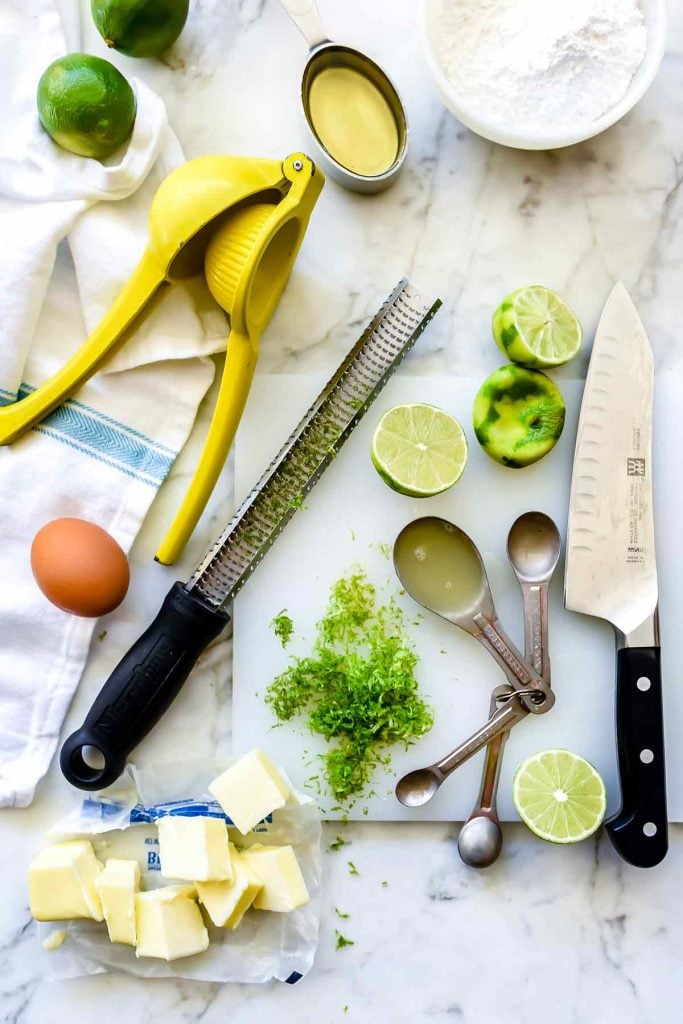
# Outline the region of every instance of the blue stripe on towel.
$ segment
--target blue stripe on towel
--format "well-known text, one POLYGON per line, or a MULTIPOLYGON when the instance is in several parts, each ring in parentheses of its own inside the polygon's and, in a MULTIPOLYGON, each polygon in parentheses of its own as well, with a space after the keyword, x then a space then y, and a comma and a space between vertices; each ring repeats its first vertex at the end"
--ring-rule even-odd
MULTIPOLYGON (((133 478, 154 486, 160 485, 168 474, 175 455, 173 451, 125 424, 117 421, 95 409, 73 400, 68 400, 33 428, 37 431, 43 433, 133 478)), ((7 389, 0 389, 0 405, 7 405, 15 400, 15 396, 7 389)), ((36 389, 29 385, 22 384, 19 391, 20 400, 36 389)))

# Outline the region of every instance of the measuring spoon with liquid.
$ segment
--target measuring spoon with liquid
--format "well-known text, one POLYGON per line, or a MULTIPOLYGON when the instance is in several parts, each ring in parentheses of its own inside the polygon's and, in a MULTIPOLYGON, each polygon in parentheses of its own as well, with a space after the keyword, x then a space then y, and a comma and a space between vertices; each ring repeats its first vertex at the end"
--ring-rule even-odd
POLYGON ((328 174, 345 187, 358 192, 371 193, 383 190, 395 180, 405 160, 408 138, 408 127, 404 107, 395 86, 384 70, 362 51, 331 41, 325 32, 314 0, 281 0, 282 5, 304 37, 309 47, 309 55, 302 74, 301 97, 304 115, 316 146, 319 163, 328 174))
POLYGON ((543 714, 554 704, 554 694, 535 669, 529 665, 504 631, 497 617, 483 561, 474 543, 460 528, 438 517, 425 517, 408 524, 399 535, 394 546, 394 566, 403 587, 415 601, 469 633, 484 646, 504 671, 514 691, 514 697, 502 707, 472 736, 438 763, 409 773, 397 782, 396 797, 407 806, 419 806, 429 801, 451 772, 499 734, 509 728, 528 713, 543 714))
MULTIPOLYGON (((541 512, 527 512, 516 519, 509 532, 507 544, 508 558, 524 595, 525 657, 549 685, 551 681, 548 648, 548 588, 560 556, 561 542, 559 531, 550 517, 541 512)), ((492 866, 502 850, 503 836, 497 813, 496 802, 504 744, 508 734, 503 732, 487 746, 480 790, 474 809, 460 831, 458 839, 458 849, 463 862, 476 869, 492 866)), ((492 716, 506 687, 494 688, 490 710, 492 716)))

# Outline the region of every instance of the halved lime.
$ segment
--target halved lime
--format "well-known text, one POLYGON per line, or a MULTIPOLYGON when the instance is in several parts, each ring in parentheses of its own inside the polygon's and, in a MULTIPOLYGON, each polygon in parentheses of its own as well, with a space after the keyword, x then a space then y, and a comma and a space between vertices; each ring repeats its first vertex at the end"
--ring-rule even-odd
POLYGON ((444 491, 453 485, 461 476, 467 462, 467 442, 463 429, 456 419, 439 408, 425 404, 405 404, 393 408, 383 415, 374 432, 371 448, 371 458, 376 469, 388 485, 400 493, 413 497, 429 497, 444 491))
POLYGON ((579 351, 582 340, 582 330, 577 317, 556 293, 542 286, 527 286, 510 293, 503 301, 494 314, 492 326, 493 336, 499 348, 510 360, 523 366, 534 368, 545 368, 562 365, 574 357, 579 351))
POLYGON ((593 766, 583 758, 567 750, 555 749, 537 753, 523 762, 518 768, 513 781, 513 802, 522 820, 537 837, 556 844, 574 843, 586 839, 598 829, 604 819, 606 808, 606 790, 602 779, 593 766))

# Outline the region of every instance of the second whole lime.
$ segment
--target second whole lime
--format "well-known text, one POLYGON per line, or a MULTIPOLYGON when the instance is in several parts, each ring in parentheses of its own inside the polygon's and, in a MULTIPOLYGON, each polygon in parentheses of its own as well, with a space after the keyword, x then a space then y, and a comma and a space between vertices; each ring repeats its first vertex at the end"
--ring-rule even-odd
POLYGON ((130 137, 134 124, 136 112, 135 94, 126 78, 109 61, 84 53, 71 53, 54 61, 45 71, 39 81, 37 95, 38 114, 42 125, 54 141, 64 149, 81 156, 102 159, 110 155, 130 137))
POLYGON ((130 57, 143 58, 158 57, 171 47, 179 36, 185 24, 189 9, 189 0, 91 0, 91 12, 96 28, 108 46, 130 57))

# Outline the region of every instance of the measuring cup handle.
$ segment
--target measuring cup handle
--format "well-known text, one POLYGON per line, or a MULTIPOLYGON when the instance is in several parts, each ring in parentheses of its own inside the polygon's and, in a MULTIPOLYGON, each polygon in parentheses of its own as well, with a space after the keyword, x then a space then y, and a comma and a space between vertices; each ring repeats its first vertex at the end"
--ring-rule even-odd
POLYGON ((329 41, 328 37, 322 24, 315 0, 279 0, 305 39, 311 50, 322 43, 329 41))

